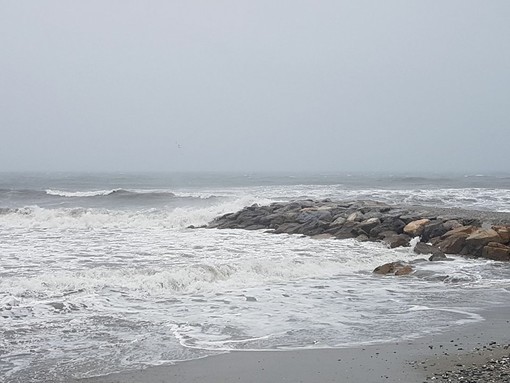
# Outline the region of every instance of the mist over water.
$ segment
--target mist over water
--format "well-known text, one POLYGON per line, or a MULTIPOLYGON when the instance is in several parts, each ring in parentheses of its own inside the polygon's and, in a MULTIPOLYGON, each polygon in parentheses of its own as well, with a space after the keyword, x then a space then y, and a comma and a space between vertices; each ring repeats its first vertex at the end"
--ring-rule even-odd
POLYGON ((323 240, 239 230, 187 229, 188 225, 202 226, 217 216, 256 203, 262 204, 298 198, 375 199, 383 202, 449 206, 496 211, 510 211, 509 176, 382 176, 378 175, 216 174, 31 174, 4 174, 0 179, 0 240, 3 246, 0 261, 0 373, 10 382, 66 381, 68 377, 92 376, 149 365, 196 358, 232 350, 286 349, 320 347, 335 347, 410 338, 483 319, 483 308, 510 302, 510 272, 497 262, 456 258, 451 262, 426 263, 410 278, 379 278, 371 273, 376 266, 389 261, 417 258, 410 248, 388 249, 377 243, 360 243, 353 240, 323 240))

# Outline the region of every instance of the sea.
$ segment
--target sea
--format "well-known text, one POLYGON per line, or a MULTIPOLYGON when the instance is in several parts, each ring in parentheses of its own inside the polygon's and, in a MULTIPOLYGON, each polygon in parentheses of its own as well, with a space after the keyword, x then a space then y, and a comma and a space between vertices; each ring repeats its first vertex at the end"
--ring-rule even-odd
POLYGON ((382 244, 352 240, 320 239, 261 231, 207 229, 202 227, 218 216, 251 205, 299 199, 375 200, 393 204, 456 207, 476 210, 510 212, 510 174, 455 174, 223 173, 0 173, 0 382, 60 382, 200 358, 240 350, 290 350, 308 348, 332 348, 410 340, 483 320, 485 311, 495 306, 510 305, 510 264, 451 256, 452 261, 420 263, 415 274, 404 277, 384 277, 372 274, 374 268, 386 262, 419 258, 410 248, 389 249, 382 244))

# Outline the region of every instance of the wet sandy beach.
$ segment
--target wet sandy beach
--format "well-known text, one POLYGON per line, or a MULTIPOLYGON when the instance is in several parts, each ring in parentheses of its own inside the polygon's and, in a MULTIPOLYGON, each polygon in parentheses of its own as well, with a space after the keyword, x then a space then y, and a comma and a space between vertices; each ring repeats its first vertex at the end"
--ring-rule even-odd
MULTIPOLYGON (((287 351, 245 352, 234 352, 192 361, 179 362, 173 365, 161 366, 75 381, 81 383, 189 383, 193 382, 224 383, 242 382, 249 383, 294 382, 320 383, 333 382, 365 382, 369 383, 388 382, 417 382, 438 381, 441 374, 467 367, 482 366, 492 359, 508 356, 509 350, 505 347, 510 341, 510 309, 506 306, 499 309, 481 313, 485 320, 478 323, 453 327, 445 333, 409 340, 390 343, 334 349, 315 349, 287 351)), ((494 380, 501 383, 506 380, 494 380)))

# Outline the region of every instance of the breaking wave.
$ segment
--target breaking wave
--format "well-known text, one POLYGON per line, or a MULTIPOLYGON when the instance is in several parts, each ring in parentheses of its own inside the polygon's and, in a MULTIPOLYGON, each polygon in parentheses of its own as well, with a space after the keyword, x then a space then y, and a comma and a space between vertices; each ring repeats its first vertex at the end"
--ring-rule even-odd
POLYGON ((121 192, 126 192, 125 190, 121 189, 104 190, 90 191, 65 191, 48 189, 45 193, 52 196, 69 197, 89 197, 102 196, 106 196, 121 192))
POLYGON ((70 208, 46 208, 35 205, 18 208, 0 208, 0 223, 5 228, 23 227, 28 228, 81 228, 85 229, 104 228, 172 228, 176 229, 185 228, 191 225, 198 226, 206 224, 219 215, 239 210, 256 202, 266 203, 270 200, 256 200, 251 196, 234 200, 221 202, 214 200, 204 205, 196 206, 185 206, 165 209, 157 208, 151 208, 136 210, 119 210, 115 209, 74 207, 70 208))
POLYGON ((172 198, 177 196, 173 193, 165 190, 136 190, 118 189, 104 190, 82 191, 66 191, 47 189, 46 194, 51 196, 69 198, 78 198, 101 197, 137 198, 172 198))

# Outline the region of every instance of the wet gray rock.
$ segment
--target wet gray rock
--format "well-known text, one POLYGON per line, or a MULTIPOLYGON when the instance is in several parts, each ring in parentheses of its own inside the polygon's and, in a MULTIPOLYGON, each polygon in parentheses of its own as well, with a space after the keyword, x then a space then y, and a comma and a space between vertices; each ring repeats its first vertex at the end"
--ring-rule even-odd
POLYGON ((429 261, 435 261, 444 260, 447 258, 445 254, 437 247, 427 244, 423 242, 418 242, 414 248, 414 252, 418 254, 426 255, 430 254, 429 261))
POLYGON ((441 261, 448 260, 448 259, 444 253, 440 252, 441 253, 433 254, 429 257, 429 261, 441 261))
POLYGON ((357 237, 360 233, 358 233, 358 224, 352 221, 346 221, 344 225, 338 229, 333 233, 336 238, 340 239, 344 239, 353 238, 357 237))
POLYGON ((370 238, 365 234, 361 234, 357 236, 356 239, 357 240, 361 242, 365 242, 370 240, 370 238))
POLYGON ((387 231, 392 231, 398 234, 403 232, 403 228, 405 227, 406 223, 398 217, 392 216, 384 217, 383 218, 381 223, 370 230, 370 237, 377 238, 380 233, 387 231))
POLYGON ((346 218, 342 217, 344 216, 339 216, 329 225, 332 226, 341 226, 346 222, 346 218))
POLYGON ((464 226, 457 220, 448 220, 443 223, 444 228, 448 231, 464 226))
POLYGON ((389 236, 388 236, 383 239, 384 244, 385 243, 391 248, 401 247, 405 247, 409 246, 410 241, 411 237, 405 234, 397 234, 389 236))
POLYGON ((360 211, 355 211, 349 215, 346 220, 349 221, 353 222, 354 221, 361 221, 364 217, 363 213, 360 211))
POLYGON ((358 226, 358 227, 362 232, 368 236, 371 230, 377 226, 381 224, 381 222, 379 218, 372 217, 361 222, 358 226))
POLYGON ((442 220, 434 220, 432 221, 431 221, 425 225, 421 234, 421 241, 426 242, 428 242, 431 238, 438 237, 439 237, 445 234, 449 229, 447 229, 447 228, 442 220))

